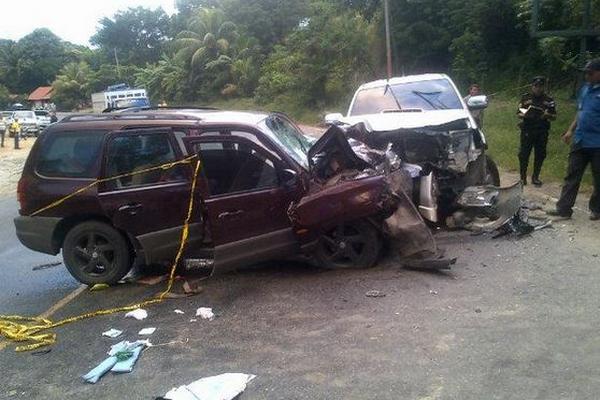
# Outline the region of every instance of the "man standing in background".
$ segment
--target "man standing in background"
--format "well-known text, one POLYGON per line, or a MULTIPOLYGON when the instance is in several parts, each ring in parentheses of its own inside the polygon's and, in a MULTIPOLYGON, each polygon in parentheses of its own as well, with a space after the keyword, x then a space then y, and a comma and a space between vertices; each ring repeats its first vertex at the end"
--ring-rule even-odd
MULTIPOLYGON (((481 95, 481 90, 478 84, 474 83, 469 86, 469 94, 463 99, 466 104, 468 101, 471 97, 481 95)), ((470 110, 471 115, 475 120, 479 128, 483 128, 483 109, 477 109, 475 110, 470 110)))
POLYGON ((527 185, 527 172, 529 160, 532 149, 534 150, 534 161, 532 179, 532 183, 536 186, 541 186, 542 182, 539 178, 543 162, 546 156, 546 151, 550 126, 550 122, 556 118, 556 108, 554 100, 544 92, 545 78, 541 76, 533 77, 530 92, 523 95, 518 106, 517 115, 522 120, 519 124, 521 129, 519 158, 520 168, 520 174, 523 185, 527 185))
POLYGON ((565 143, 573 142, 569 156, 568 170, 565 178, 560 197, 556 205, 556 209, 548 211, 548 215, 570 218, 583 175, 588 164, 591 164, 594 189, 589 202, 590 220, 600 220, 600 57, 587 63, 584 70, 587 83, 582 87, 578 99, 578 110, 575 118, 571 125, 562 138, 565 143))

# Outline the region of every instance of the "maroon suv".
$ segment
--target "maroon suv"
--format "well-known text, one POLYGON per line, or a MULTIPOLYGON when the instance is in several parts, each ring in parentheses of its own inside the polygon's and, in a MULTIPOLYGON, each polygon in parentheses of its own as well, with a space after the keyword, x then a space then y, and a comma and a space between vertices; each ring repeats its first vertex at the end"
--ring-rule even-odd
POLYGON ((406 254, 437 251, 431 234, 399 183, 403 179, 392 179, 390 174, 378 172, 353 152, 344 136, 333 127, 313 145, 284 114, 189 110, 163 110, 131 113, 73 116, 49 127, 33 146, 18 186, 20 216, 15 219, 16 232, 21 242, 30 249, 55 255, 62 250, 65 265, 75 278, 86 284, 117 282, 129 271, 136 257, 146 264, 171 263, 178 248, 181 230, 187 211, 193 165, 186 164, 117 179, 98 184, 35 216, 30 214, 98 179, 131 173, 198 154, 202 166, 195 195, 196 204, 190 228, 190 239, 184 258, 186 267, 225 270, 270 259, 307 253, 327 268, 369 267, 376 263, 385 236, 404 237, 401 247, 406 254))

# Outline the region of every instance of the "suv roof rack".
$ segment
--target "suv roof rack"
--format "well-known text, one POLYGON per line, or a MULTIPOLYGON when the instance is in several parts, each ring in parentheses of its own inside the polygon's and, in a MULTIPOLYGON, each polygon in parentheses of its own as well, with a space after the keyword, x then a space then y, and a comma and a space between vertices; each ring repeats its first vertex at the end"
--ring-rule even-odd
POLYGON ((114 113, 92 114, 77 114, 64 117, 60 122, 74 122, 97 121, 126 120, 166 120, 171 119, 182 120, 199 119, 198 117, 182 114, 159 114, 149 113, 147 114, 135 112, 136 113, 114 113))
POLYGON ((216 111, 220 109, 208 106, 132 106, 134 107, 120 108, 108 108, 103 111, 103 113, 120 112, 118 113, 129 112, 153 111, 160 110, 193 110, 212 111, 216 111))

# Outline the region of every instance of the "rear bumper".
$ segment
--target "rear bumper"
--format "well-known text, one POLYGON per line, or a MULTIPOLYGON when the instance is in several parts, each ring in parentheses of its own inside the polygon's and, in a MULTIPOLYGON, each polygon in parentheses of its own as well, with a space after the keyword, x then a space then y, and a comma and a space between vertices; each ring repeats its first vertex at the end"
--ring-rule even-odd
POLYGON ((62 218, 44 217, 35 217, 19 216, 14 219, 17 237, 24 246, 32 250, 48 254, 54 255, 58 254, 60 248, 53 243, 53 238, 55 230, 62 218))

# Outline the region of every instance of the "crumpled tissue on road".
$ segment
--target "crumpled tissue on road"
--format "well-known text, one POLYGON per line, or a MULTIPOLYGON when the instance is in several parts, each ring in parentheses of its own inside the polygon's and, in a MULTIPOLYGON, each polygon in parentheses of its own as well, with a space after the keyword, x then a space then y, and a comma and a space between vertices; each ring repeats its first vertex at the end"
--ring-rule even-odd
POLYGON ((212 308, 206 307, 199 307, 196 312, 196 316, 199 316, 204 319, 209 319, 207 320, 211 321, 215 318, 215 314, 213 313, 212 308))
POLYGON ((134 318, 138 320, 142 320, 146 318, 147 318, 148 314, 146 310, 139 308, 132 311, 126 313, 125 315, 126 319, 128 317, 134 318))
POLYGON ((123 333, 123 331, 116 329, 112 328, 107 331, 103 332, 102 335, 103 336, 111 338, 115 338, 119 336, 123 333))
POLYGON ((256 377, 255 375, 240 373, 225 373, 220 375, 203 378, 186 385, 171 389, 163 398, 170 400, 231 400, 235 398, 246 389, 247 384, 256 377))
POLYGON ((105 374, 109 371, 117 373, 124 373, 131 372, 142 350, 146 347, 152 346, 148 340, 139 340, 134 342, 122 341, 112 346, 108 352, 109 357, 82 377, 86 382, 94 384, 105 374))

